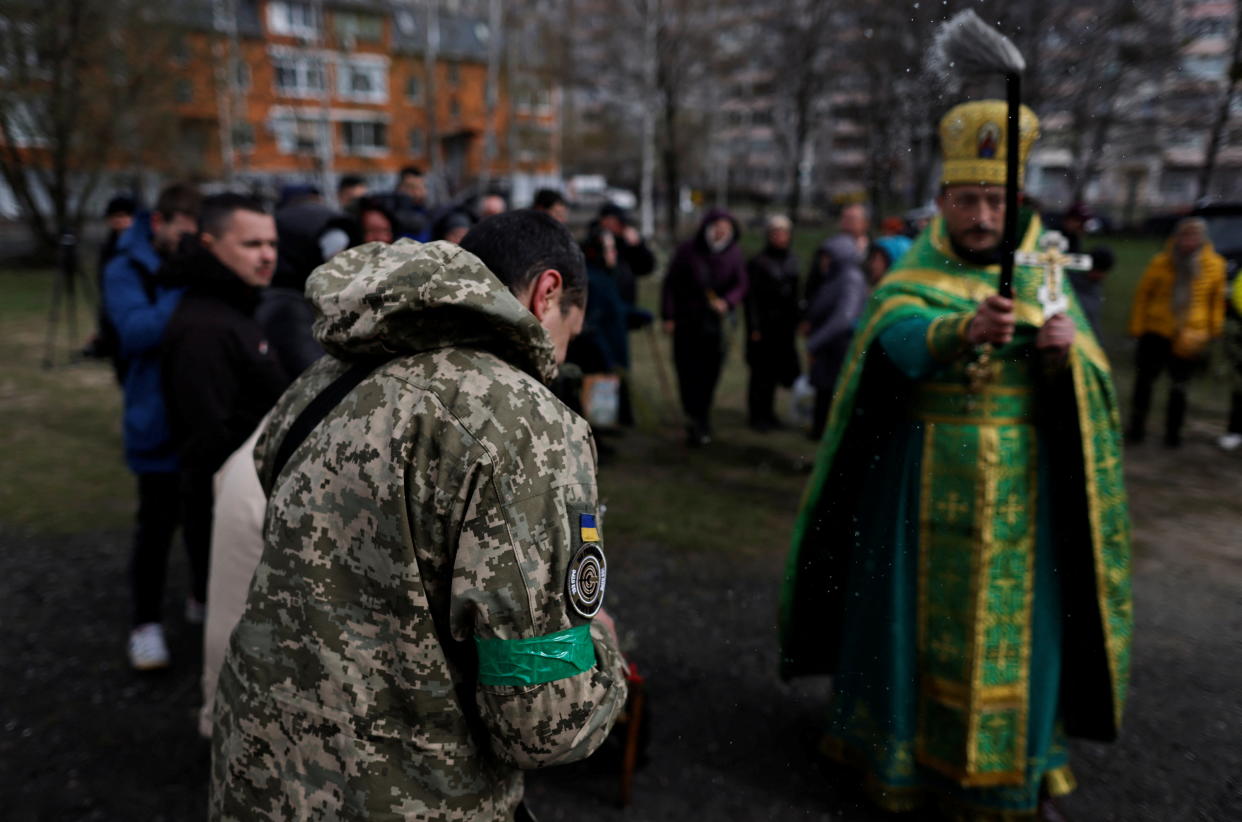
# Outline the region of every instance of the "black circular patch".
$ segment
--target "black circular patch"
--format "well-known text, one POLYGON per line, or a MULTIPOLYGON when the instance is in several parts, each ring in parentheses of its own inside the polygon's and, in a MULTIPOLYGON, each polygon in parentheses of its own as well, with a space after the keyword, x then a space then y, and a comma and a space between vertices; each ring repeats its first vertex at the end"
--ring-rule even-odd
POLYGON ((597 543, 583 543, 569 563, 566 585, 567 596, 572 607, 580 615, 586 618, 592 618, 602 607, 606 583, 606 560, 601 546, 597 543))

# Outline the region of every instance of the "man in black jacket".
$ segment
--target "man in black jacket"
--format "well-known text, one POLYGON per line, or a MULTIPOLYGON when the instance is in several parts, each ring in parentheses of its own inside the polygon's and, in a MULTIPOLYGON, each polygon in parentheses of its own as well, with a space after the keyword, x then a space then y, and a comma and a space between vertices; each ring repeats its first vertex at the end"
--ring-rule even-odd
POLYGON ((749 287, 744 301, 747 332, 746 358, 750 371, 748 391, 749 424, 756 430, 766 431, 782 426, 773 408, 777 386, 792 387, 800 372, 795 336, 799 320, 799 271, 797 259, 791 252, 792 222, 784 215, 775 215, 767 221, 767 244, 748 264, 749 287))
MULTIPOLYGON (((290 382, 253 315, 263 287, 270 283, 275 269, 277 241, 275 222, 256 202, 238 194, 219 194, 203 201, 199 237, 201 247, 178 261, 172 272, 187 288, 165 332, 161 369, 172 440, 179 450, 183 525, 193 561, 203 563, 202 573, 193 577, 205 581, 213 502, 212 477, 229 455, 242 444, 290 382)), ((206 591, 194 591, 195 600, 205 603, 206 591)))
POLYGON ((311 272, 335 252, 344 249, 344 243, 333 244, 328 232, 334 220, 342 215, 324 203, 318 189, 312 186, 285 186, 280 204, 274 215, 278 239, 278 252, 274 276, 255 313, 256 320, 263 329, 283 368, 290 377, 296 377, 323 354, 323 350, 310 333, 315 315, 304 295, 305 283, 311 272))

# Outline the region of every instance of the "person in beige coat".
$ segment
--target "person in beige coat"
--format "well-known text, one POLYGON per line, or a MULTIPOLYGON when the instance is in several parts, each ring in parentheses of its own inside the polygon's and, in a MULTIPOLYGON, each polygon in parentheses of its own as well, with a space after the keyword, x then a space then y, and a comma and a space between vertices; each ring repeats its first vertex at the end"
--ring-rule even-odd
POLYGON ((212 734, 212 717, 217 681, 230 637, 243 612, 251 580, 263 549, 262 529, 267 500, 259 481, 253 455, 255 445, 267 422, 266 417, 245 442, 226 461, 214 477, 215 500, 213 518, 208 586, 208 604, 204 629, 202 689, 204 703, 199 716, 199 733, 208 739, 212 734))

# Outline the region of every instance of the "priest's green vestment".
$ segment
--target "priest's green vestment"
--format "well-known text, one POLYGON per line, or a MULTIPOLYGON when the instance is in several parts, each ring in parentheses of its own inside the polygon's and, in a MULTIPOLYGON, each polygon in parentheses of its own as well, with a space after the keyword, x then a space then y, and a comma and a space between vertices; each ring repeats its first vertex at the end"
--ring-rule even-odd
MULTIPOLYGON (((1069 298, 1077 338, 1065 362, 1048 362, 1034 346, 1045 315, 1036 295, 1042 272, 1019 265, 1014 276, 1018 323, 1013 342, 993 350, 968 346, 964 331, 979 302, 996 291, 999 267, 971 265, 956 257, 938 218, 876 289, 858 325, 796 526, 781 601, 782 675, 835 674, 825 746, 828 753, 863 770, 872 797, 894 811, 933 801, 1000 819, 1020 818, 1034 810, 1042 787, 1054 795, 1073 789, 1064 747, 1065 734, 1108 741, 1117 735, 1127 687, 1131 625, 1129 524, 1122 476, 1119 417, 1108 362, 1074 297, 1069 298)), ((1022 249, 1033 250, 1042 230, 1037 216, 1025 216, 1022 249)))

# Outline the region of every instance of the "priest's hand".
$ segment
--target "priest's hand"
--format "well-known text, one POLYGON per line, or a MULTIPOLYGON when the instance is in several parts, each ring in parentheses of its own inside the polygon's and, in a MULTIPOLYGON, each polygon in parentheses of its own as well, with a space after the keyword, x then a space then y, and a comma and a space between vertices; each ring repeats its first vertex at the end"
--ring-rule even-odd
POLYGON ((1073 343, 1076 335, 1076 329, 1073 320, 1065 314, 1061 313, 1047 319, 1037 333, 1036 342, 1036 348, 1060 357, 1064 357, 1073 343))
POLYGON ((992 295, 979 304, 975 315, 968 326, 966 334, 968 342, 972 345, 978 345, 986 343, 1001 345, 1009 343, 1013 337, 1016 319, 1013 300, 997 295, 992 295))

